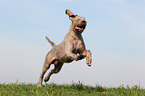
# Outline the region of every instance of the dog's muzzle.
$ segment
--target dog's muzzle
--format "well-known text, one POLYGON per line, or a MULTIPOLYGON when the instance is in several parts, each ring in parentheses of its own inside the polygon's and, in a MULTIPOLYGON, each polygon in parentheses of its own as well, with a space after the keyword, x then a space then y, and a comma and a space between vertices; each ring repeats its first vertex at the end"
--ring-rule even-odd
POLYGON ((82 21, 82 23, 76 26, 75 27, 76 31, 81 32, 85 29, 86 25, 86 21, 82 21))

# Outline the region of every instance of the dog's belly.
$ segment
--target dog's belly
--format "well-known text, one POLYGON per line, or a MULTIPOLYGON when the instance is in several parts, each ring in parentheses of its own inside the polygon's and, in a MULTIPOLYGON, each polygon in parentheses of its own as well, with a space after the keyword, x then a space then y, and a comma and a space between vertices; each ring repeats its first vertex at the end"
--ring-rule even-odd
POLYGON ((66 62, 64 63, 69 63, 75 60, 72 60, 74 59, 68 58, 62 61, 66 62))

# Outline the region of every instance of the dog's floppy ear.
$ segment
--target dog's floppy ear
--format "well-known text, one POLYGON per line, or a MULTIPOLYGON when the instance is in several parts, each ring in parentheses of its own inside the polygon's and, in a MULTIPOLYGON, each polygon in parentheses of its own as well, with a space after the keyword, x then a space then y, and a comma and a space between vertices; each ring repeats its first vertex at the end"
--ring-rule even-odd
POLYGON ((77 15, 73 14, 69 9, 66 9, 65 13, 68 15, 70 20, 73 21, 74 19, 77 15))
POLYGON ((73 15, 75 15, 68 9, 66 9, 65 13, 70 16, 73 15))

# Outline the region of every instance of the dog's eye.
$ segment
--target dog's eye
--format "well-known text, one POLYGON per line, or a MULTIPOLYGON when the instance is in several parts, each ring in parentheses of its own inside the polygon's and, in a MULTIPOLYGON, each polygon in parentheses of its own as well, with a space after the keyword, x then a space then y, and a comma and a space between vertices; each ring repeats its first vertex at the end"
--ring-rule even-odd
POLYGON ((73 18, 77 16, 75 15, 71 15, 72 16, 69 16, 73 18))

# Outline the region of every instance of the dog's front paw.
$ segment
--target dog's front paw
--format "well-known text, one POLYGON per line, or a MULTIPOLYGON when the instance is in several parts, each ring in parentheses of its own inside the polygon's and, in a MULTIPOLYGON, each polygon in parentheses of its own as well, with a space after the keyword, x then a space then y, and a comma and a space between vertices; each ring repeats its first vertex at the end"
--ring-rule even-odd
POLYGON ((87 56, 89 57, 86 57, 86 62, 89 67, 91 66, 92 59, 91 56, 87 56))
POLYGON ((79 60, 79 56, 77 55, 75 55, 74 60, 77 61, 79 60))
POLYGON ((86 57, 86 62, 89 67, 91 66, 92 60, 91 52, 89 50, 88 53, 86 57))

